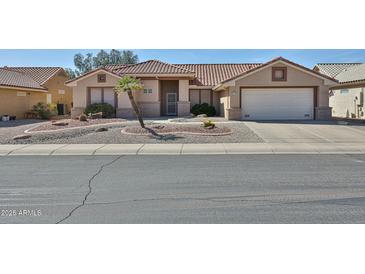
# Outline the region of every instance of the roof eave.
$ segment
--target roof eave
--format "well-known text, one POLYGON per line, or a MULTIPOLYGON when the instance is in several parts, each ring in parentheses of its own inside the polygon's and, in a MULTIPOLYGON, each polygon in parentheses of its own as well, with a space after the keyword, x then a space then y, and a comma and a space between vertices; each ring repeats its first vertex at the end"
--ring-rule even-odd
POLYGON ((37 88, 25 87, 13 85, 8 85, 0 84, 0 88, 8 89, 12 89, 28 91, 33 91, 46 93, 49 91, 45 88, 37 88))

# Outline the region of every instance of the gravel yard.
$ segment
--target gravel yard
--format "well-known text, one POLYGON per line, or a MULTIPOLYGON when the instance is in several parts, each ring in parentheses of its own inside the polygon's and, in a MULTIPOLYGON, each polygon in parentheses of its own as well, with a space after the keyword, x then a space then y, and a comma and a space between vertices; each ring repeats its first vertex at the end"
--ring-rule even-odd
MULTIPOLYGON (((112 144, 135 143, 234 143, 255 142, 260 143, 264 141, 259 137, 242 122, 232 123, 218 123, 217 126, 227 127, 231 130, 233 134, 221 136, 206 136, 182 134, 170 134, 155 136, 141 136, 122 134, 121 129, 128 125, 138 125, 137 122, 126 122, 122 124, 109 124, 109 125, 84 128, 72 129, 47 133, 33 133, 29 139, 19 140, 12 140, 14 136, 24 133, 24 130, 34 127, 38 123, 45 122, 37 120, 33 121, 28 120, 24 122, 17 121, 17 125, 0 122, 0 143, 3 144, 82 144, 112 144), (96 129, 101 127, 107 128, 107 131, 99 132, 95 132, 96 129)), ((151 125, 151 122, 146 122, 146 125, 151 125)))
POLYGON ((124 119, 119 119, 115 118, 113 119, 89 119, 86 121, 80 121, 76 119, 66 119, 55 121, 55 123, 49 122, 42 123, 38 125, 35 126, 35 128, 31 128, 30 132, 49 131, 56 130, 69 129, 81 127, 87 127, 101 125, 105 124, 118 123, 126 122, 126 120, 124 119), (57 125, 61 123, 65 125, 57 125))
POLYGON ((210 128, 203 127, 201 124, 158 124, 154 125, 146 126, 146 128, 142 128, 139 126, 131 126, 123 128, 122 131, 123 134, 146 135, 154 135, 181 134, 193 134, 209 136, 219 136, 231 134, 232 130, 227 127, 221 125, 210 128))

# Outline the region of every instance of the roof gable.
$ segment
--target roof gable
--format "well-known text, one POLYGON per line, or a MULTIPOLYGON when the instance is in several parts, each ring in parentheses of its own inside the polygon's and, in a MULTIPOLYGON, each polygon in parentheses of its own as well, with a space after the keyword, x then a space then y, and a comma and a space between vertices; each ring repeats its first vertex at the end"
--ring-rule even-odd
POLYGON ((106 73, 115 77, 119 77, 121 76, 115 73, 111 70, 107 69, 104 67, 100 67, 98 68, 97 68, 88 72, 77 77, 69 80, 65 82, 66 85, 71 86, 72 86, 71 83, 75 83, 87 77, 89 77, 98 73, 98 72, 102 72, 106 73))
POLYGON ((225 83, 243 78, 247 76, 257 72, 267 67, 275 64, 276 63, 284 63, 288 65, 298 69, 302 71, 323 79, 326 79, 334 82, 338 82, 337 80, 327 75, 325 75, 321 73, 310 69, 298 64, 288 60, 282 57, 278 57, 266 63, 262 64, 259 66, 255 67, 250 70, 246 71, 239 75, 233 77, 229 79, 222 81, 222 84, 225 83))

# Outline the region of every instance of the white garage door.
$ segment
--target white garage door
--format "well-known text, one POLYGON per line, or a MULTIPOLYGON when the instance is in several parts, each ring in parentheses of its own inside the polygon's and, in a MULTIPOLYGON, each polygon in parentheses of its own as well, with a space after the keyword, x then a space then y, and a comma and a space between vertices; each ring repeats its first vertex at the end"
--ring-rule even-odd
POLYGON ((309 120, 313 119, 313 88, 265 88, 261 89, 257 88, 258 89, 242 89, 241 92, 242 119, 245 120, 309 120))

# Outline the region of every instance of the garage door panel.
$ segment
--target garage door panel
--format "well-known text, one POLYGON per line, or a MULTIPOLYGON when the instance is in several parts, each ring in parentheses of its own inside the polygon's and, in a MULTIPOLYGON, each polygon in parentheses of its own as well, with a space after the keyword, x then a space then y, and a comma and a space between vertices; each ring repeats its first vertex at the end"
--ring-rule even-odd
POLYGON ((266 88, 264 89, 242 89, 242 119, 253 120, 308 120, 313 119, 313 89, 309 88, 273 89, 266 88))

